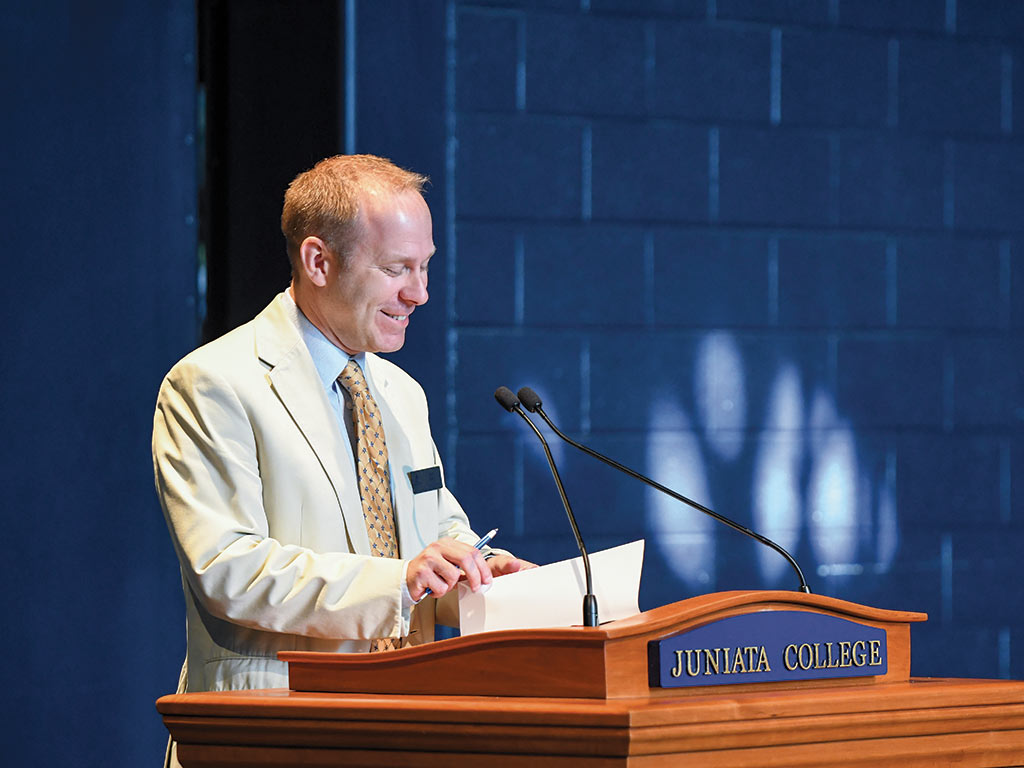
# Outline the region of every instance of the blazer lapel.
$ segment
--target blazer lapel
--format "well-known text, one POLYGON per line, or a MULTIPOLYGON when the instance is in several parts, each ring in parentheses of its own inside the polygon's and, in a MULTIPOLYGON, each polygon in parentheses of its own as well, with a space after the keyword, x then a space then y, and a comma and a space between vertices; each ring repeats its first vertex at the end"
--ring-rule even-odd
POLYGON ((278 296, 272 304, 257 317, 255 333, 258 357, 271 367, 267 375, 273 389, 314 452, 334 488, 353 549, 358 554, 371 555, 354 469, 347 459, 347 450, 341 441, 346 438, 338 428, 335 414, 330 405, 309 353, 288 316, 284 296, 278 296))

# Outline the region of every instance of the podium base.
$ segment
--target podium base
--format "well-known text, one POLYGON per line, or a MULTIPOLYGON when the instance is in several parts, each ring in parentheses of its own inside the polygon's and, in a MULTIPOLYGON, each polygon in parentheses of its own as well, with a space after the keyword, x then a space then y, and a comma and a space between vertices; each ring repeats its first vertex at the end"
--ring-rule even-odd
POLYGON ((421 766, 456 765, 485 758, 489 766, 534 768, 582 766, 761 768, 768 766, 972 766, 1014 766, 1024 764, 1024 682, 953 679, 914 679, 904 683, 781 691, 715 693, 677 698, 573 699, 407 695, 330 694, 274 690, 169 695, 158 700, 158 708, 178 745, 178 757, 184 768, 237 768, 241 766, 421 766))

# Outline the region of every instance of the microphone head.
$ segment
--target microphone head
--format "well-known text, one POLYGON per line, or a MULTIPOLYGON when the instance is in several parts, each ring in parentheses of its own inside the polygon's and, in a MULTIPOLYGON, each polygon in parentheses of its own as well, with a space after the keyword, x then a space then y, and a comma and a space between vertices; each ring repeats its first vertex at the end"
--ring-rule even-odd
POLYGON ((495 391, 494 396, 497 401, 506 411, 513 412, 519 402, 514 393, 508 387, 502 386, 495 391))
POLYGON ((518 390, 518 399, 526 409, 534 414, 538 409, 542 407, 542 402, 539 396, 530 388, 524 386, 518 390))

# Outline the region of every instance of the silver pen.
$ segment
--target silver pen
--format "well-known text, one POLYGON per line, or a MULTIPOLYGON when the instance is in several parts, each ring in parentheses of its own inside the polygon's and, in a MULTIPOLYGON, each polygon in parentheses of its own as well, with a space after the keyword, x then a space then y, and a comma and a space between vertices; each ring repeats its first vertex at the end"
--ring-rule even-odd
POLYGON ((478 540, 473 546, 476 549, 480 550, 490 542, 498 532, 498 527, 490 531, 478 540))

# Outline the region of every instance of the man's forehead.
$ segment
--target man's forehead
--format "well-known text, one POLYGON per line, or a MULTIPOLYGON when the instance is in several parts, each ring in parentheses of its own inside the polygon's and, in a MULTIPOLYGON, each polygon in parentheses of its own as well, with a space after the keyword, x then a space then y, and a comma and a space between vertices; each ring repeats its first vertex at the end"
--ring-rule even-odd
POLYGON ((427 261, 437 252, 432 235, 432 222, 428 206, 420 194, 415 189, 395 194, 377 198, 360 209, 358 224, 360 232, 356 247, 368 252, 368 256, 378 263, 388 262, 427 261))
POLYGON ((359 197, 359 214, 366 215, 374 212, 387 211, 394 208, 417 207, 421 204, 429 209, 423 196, 420 192, 414 189, 403 189, 397 190, 390 188, 385 188, 378 185, 373 185, 362 190, 359 197))

